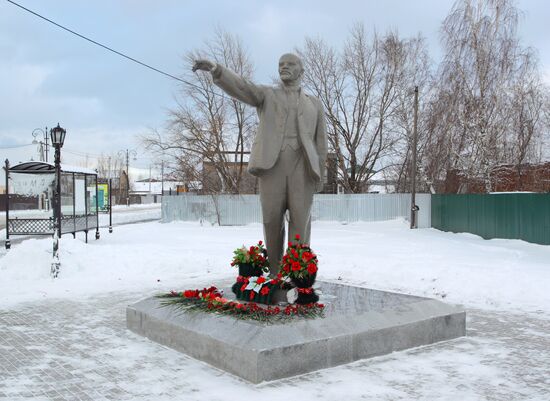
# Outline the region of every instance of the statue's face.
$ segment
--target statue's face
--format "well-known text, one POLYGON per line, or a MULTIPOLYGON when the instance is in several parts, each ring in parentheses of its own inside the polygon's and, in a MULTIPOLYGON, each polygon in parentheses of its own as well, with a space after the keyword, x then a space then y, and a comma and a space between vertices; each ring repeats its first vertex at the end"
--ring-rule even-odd
POLYGON ((292 54, 285 54, 280 58, 279 63, 279 73, 280 77, 283 82, 288 83, 293 82, 297 80, 301 77, 303 71, 302 66, 298 57, 292 54))

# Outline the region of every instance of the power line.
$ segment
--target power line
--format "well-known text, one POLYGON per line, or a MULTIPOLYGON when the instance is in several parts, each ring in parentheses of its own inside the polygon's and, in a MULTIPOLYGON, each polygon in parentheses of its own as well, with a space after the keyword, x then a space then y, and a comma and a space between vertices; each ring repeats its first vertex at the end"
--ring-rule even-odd
POLYGON ((68 149, 64 147, 63 149, 64 153, 65 151, 74 154, 87 156, 100 157, 109 157, 109 155, 107 154, 98 154, 82 151, 78 150, 68 149))
MULTIPOLYGON (((64 147, 63 149, 63 153, 67 153, 80 158, 93 159, 97 160, 98 161, 102 159, 115 159, 119 158, 119 157, 108 154, 98 154, 83 152, 84 151, 71 150, 64 147)), ((137 158, 135 159, 137 160, 147 160, 147 157, 143 157, 141 156, 137 158)))
POLYGON ((36 144, 31 143, 29 144, 17 145, 4 147, 0 147, 0 149, 11 149, 25 147, 34 145, 36 144))
MULTIPOLYGON (((11 0, 5 0, 10 3, 32 14, 37 17, 42 19, 66 31, 102 48, 118 55, 129 60, 163 75, 198 89, 209 91, 208 89, 202 88, 197 85, 177 77, 152 66, 136 59, 87 37, 64 26, 59 24, 54 21, 11 0)), ((224 98, 226 97, 213 91, 210 91, 212 94, 224 98)))
POLYGON ((94 156, 93 154, 88 154, 72 151, 64 148, 63 151, 63 153, 67 153, 72 155, 75 156, 82 158, 94 159, 98 160, 102 157, 98 156, 94 156))

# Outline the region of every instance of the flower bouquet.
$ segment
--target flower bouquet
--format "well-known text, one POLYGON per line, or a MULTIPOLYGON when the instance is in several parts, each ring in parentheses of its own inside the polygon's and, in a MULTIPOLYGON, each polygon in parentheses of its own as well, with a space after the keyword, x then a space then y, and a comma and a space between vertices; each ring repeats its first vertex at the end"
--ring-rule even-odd
POLYGON ((238 266, 239 272, 239 276, 247 277, 254 276, 261 276, 264 272, 268 272, 269 264, 267 260, 267 253, 261 240, 256 246, 251 246, 248 248, 243 245, 243 246, 233 251, 234 255, 230 266, 238 266))
POLYGON ((269 265, 267 259, 267 253, 261 240, 256 246, 245 247, 244 245, 233 252, 234 255, 230 266, 238 266, 239 272, 236 282, 231 288, 239 300, 259 302, 266 304, 270 304, 273 293, 273 288, 279 283, 279 279, 270 279, 262 275, 268 272, 269 265))
POLYGON ((288 277, 297 289, 297 298, 295 302, 299 304, 308 304, 317 302, 319 298, 312 287, 315 281, 318 268, 318 263, 317 256, 307 244, 303 244, 300 240, 300 236, 296 233, 295 242, 289 242, 288 247, 282 259, 280 272, 283 277, 288 277))

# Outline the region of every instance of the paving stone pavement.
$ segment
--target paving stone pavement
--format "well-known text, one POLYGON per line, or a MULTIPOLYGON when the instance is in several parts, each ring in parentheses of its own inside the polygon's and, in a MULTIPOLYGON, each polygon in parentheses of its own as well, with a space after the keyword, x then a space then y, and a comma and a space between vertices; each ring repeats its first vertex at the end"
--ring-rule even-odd
POLYGON ((250 398, 263 399, 311 399, 335 400, 334 391, 347 400, 363 399, 384 400, 412 399, 550 400, 550 320, 545 316, 511 314, 478 310, 468 310, 468 337, 376 358, 298 377, 255 386, 129 332, 125 326, 125 309, 127 305, 152 294, 116 293, 90 297, 80 300, 52 300, 23 304, 9 310, 0 310, 0 399, 14 401, 25 399, 42 400, 187 400, 196 399, 221 400, 250 398), (367 387, 362 390, 356 385, 363 377, 367 387), (449 390, 456 391, 456 399, 445 396, 449 390), (374 386, 373 377, 378 380, 379 387, 374 386))

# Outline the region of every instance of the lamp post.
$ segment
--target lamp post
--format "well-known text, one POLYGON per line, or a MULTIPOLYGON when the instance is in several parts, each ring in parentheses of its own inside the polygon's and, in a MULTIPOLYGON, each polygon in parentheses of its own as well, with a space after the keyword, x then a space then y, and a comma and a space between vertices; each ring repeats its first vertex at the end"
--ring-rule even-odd
POLYGON ((35 144, 40 144, 40 160, 43 161, 48 162, 48 145, 49 147, 48 138, 48 130, 46 126, 44 129, 38 128, 34 129, 31 134, 32 134, 33 138, 34 138, 32 143, 35 144), (38 140, 36 139, 39 133, 41 133, 43 137, 43 142, 42 140, 38 140))
POLYGON ((53 259, 51 269, 52 278, 56 278, 58 276, 60 268, 59 251, 59 242, 61 235, 61 172, 60 159, 61 161, 60 151, 63 145, 66 133, 66 130, 60 127, 59 122, 58 125, 50 130, 50 136, 51 142, 55 149, 55 184, 56 182, 54 198, 55 202, 54 213, 54 230, 53 253, 53 259))
MULTIPOLYGON (((133 159, 135 162, 137 154, 136 150, 131 149, 127 149, 124 151, 122 150, 118 152, 118 156, 120 157, 124 157, 125 155, 126 161, 126 178, 127 182, 126 191, 126 201, 128 207, 129 205, 129 191, 130 187, 129 172, 129 156, 133 154, 133 159)), ((120 179, 119 181, 119 186, 120 184, 120 179)))

